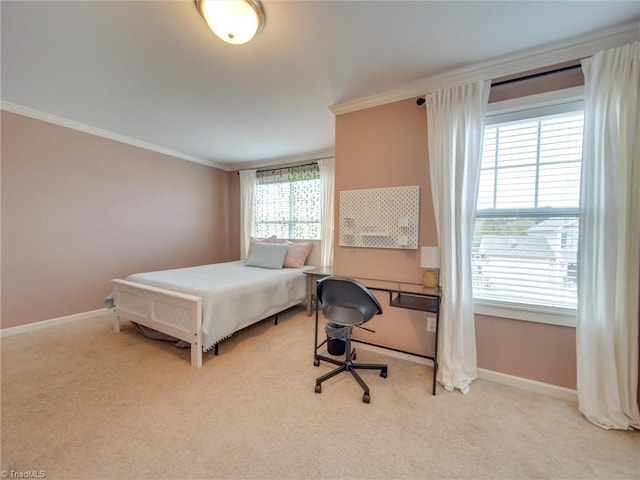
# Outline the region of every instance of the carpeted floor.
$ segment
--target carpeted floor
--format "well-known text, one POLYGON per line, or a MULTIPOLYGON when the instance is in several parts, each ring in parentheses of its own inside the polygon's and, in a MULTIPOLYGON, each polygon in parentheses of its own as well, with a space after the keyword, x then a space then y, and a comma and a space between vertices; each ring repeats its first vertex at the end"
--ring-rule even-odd
POLYGON ((207 352, 202 370, 189 367, 189 351, 143 338, 127 324, 119 334, 111 332, 110 315, 2 338, 2 452, 0 467, 8 478, 18 478, 26 472, 45 474, 47 479, 203 479, 340 479, 640 479, 640 432, 605 431, 584 420, 575 404, 479 380, 474 383, 468 396, 438 388, 438 396, 430 396, 431 370, 422 365, 359 348, 358 361, 388 362, 390 375, 385 380, 373 371, 362 373, 371 388, 371 404, 363 404, 361 389, 350 376, 342 375, 324 384, 322 395, 314 393, 314 378, 330 369, 329 365, 313 366, 313 321, 300 309, 282 315, 278 327, 267 321, 237 334, 221 345, 218 358, 207 352))

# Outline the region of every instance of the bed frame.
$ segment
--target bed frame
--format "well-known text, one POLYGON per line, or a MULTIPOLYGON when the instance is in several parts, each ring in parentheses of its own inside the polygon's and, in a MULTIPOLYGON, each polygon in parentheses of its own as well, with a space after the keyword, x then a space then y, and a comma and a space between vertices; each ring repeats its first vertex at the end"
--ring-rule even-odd
POLYGON ((116 314, 114 319, 113 328, 115 332, 120 332, 120 319, 129 320, 191 343, 191 365, 195 368, 202 368, 202 302, 200 297, 118 279, 112 279, 116 314))
MULTIPOLYGON (((200 297, 119 279, 112 279, 116 315, 114 319, 113 328, 115 332, 120 332, 120 319, 138 323, 191 344, 191 365, 195 368, 201 368, 203 352, 202 317, 202 301, 200 297)), ((274 324, 278 325, 278 314, 305 301, 302 297, 286 304, 273 307, 265 312, 258 318, 250 319, 238 326, 238 331, 270 317, 274 317, 274 324)), ((214 355, 218 355, 219 342, 214 344, 214 355)))
MULTIPOLYGON (((201 368, 203 352, 202 319, 202 301, 200 297, 119 279, 112 279, 116 315, 114 319, 113 328, 115 332, 120 332, 120 319, 132 321, 179 339, 191 343, 191 365, 195 368, 201 368)), ((274 308, 264 313, 264 317, 249 321, 239 327, 241 329, 275 315, 275 325, 278 321, 277 314, 299 303, 297 301, 274 308)), ((310 240, 314 245, 306 263, 312 265, 320 265, 320 240, 310 240)), ((218 354, 218 344, 216 342, 214 354, 218 354)), ((289 240, 295 242, 299 240, 289 240)))

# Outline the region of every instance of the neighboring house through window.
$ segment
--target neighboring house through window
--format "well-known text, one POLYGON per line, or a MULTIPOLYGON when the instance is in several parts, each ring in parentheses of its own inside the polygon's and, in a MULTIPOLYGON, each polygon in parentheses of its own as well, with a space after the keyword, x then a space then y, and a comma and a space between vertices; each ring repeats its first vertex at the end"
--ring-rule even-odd
POLYGON ((573 314, 577 305, 576 279, 579 226, 580 181, 582 154, 583 112, 582 102, 574 99, 558 99, 538 105, 522 105, 488 115, 485 131, 478 198, 472 262, 474 297, 476 303, 500 307, 530 310, 546 310, 573 314))

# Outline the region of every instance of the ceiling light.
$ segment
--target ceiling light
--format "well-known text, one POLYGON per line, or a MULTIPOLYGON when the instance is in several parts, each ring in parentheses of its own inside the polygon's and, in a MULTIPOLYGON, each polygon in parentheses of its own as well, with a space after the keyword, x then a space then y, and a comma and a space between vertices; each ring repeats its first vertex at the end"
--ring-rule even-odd
POLYGON ((259 0, 194 0, 199 12, 205 20, 212 31, 220 38, 226 42, 237 45, 249 42, 255 35, 261 31, 265 23, 265 15, 263 7, 259 0))

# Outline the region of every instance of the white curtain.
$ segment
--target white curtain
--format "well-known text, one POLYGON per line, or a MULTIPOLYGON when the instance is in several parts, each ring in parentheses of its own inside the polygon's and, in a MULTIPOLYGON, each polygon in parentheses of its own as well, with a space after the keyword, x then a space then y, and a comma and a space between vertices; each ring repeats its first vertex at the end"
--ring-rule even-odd
POLYGON ((477 193, 479 179, 484 122, 490 87, 490 81, 478 81, 434 92, 426 98, 430 173, 440 255, 441 272, 440 279, 442 292, 438 381, 450 392, 455 388, 466 394, 477 374, 474 315, 471 269, 471 254, 477 193))
POLYGON ((254 221, 254 199, 256 179, 256 170, 244 170, 239 172, 240 180, 240 249, 241 259, 246 259, 248 254, 254 221))
POLYGON ((333 158, 318 160, 320 174, 321 202, 321 266, 331 266, 333 262, 333 246, 334 224, 335 159, 333 158))
POLYGON ((592 422, 604 428, 628 429, 632 427, 640 428, 640 417, 637 401, 638 377, 638 295, 640 287, 640 145, 639 133, 640 44, 637 42, 601 52, 582 62, 585 79, 585 117, 578 256, 577 384, 580 411, 592 422))

